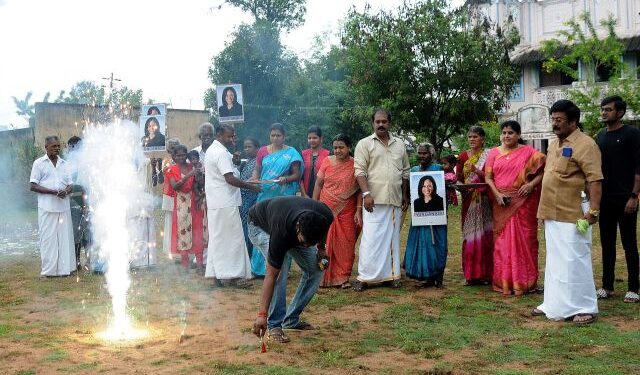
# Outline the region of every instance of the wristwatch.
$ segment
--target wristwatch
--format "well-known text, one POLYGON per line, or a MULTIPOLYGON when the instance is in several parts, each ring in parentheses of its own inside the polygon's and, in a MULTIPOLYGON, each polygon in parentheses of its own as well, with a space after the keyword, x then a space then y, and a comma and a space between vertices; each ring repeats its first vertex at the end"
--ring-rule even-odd
POLYGON ((362 195, 363 198, 367 196, 368 195, 370 195, 370 191, 365 191, 367 192, 363 192, 362 195))
POLYGON ((600 210, 590 209, 588 210, 588 214, 589 214, 594 217, 598 217, 600 212, 600 210))

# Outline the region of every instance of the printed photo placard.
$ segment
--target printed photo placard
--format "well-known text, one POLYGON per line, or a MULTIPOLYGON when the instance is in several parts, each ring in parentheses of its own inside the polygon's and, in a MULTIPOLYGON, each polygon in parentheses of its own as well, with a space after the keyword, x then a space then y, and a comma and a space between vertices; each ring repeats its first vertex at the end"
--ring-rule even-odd
POLYGON ((229 84, 225 85, 216 85, 218 111, 220 123, 235 123, 244 122, 243 95, 241 84, 229 84))
POLYGON ((411 211, 412 217, 412 226, 438 225, 447 225, 445 181, 443 171, 426 171, 424 172, 411 172, 410 177, 411 211))
POLYGON ((165 151, 166 146, 165 142, 166 138, 166 124, 164 115, 157 115, 153 116, 140 116, 139 124, 141 143, 144 152, 159 151, 165 151))

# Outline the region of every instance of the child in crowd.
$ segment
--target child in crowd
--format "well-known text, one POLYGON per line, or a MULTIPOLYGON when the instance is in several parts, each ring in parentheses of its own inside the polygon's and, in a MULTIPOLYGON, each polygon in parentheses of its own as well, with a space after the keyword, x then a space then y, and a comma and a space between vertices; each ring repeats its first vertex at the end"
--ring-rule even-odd
POLYGON ((456 174, 454 168, 456 164, 457 160, 454 154, 443 157, 441 161, 444 173, 446 188, 447 204, 457 206, 458 204, 457 195, 455 189, 451 185, 455 184, 457 180, 456 174))
MULTIPOLYGON (((187 158, 194 168, 195 168, 201 171, 195 175, 194 185, 196 210, 201 211, 203 233, 194 233, 194 238, 199 241, 201 236, 205 254, 204 255, 206 261, 206 250, 208 246, 208 226, 207 209, 205 197, 205 176, 203 172, 202 162, 200 159, 200 154, 197 150, 192 150, 187 154, 187 158)), ((196 262, 197 268, 197 273, 204 275, 204 268, 196 262)))
MULTIPOLYGON (((194 188, 196 192, 196 201, 198 209, 204 210, 206 209, 205 202, 205 177, 203 171, 195 175, 195 184, 194 188)), ((198 170, 202 170, 202 161, 201 163, 199 152, 195 150, 191 150, 188 154, 187 157, 190 163, 198 170)))
POLYGON ((311 126, 308 130, 308 142, 309 148, 302 151, 301 155, 303 159, 304 166, 304 170, 300 187, 302 196, 312 197, 318 172, 324 159, 329 156, 329 150, 322 148, 322 131, 320 127, 316 126, 311 126))

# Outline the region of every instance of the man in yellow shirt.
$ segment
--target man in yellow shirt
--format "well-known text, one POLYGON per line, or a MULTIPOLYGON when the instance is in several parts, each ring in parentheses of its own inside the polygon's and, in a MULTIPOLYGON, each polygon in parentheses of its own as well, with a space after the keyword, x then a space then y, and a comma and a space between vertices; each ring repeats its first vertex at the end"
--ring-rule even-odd
POLYGON ((548 319, 561 320, 572 318, 575 324, 587 324, 595 321, 598 311, 591 257, 592 226, 585 233, 579 233, 575 222, 583 218, 591 225, 595 224, 598 219, 602 187, 601 153, 595 141, 579 129, 580 109, 570 100, 561 100, 554 103, 550 110, 552 129, 558 138, 549 145, 543 179, 541 196, 537 216, 544 221, 546 245, 546 261, 543 303, 531 312, 535 315, 546 315, 548 319), (582 198, 586 186, 588 200, 582 198))
POLYGON ((359 141, 354 151, 355 175, 363 196, 363 228, 359 251, 358 274, 358 282, 353 288, 358 291, 364 290, 368 284, 386 282, 391 282, 392 287, 400 287, 400 229, 402 225, 401 212, 408 208, 409 202, 408 180, 410 167, 405 145, 401 139, 391 135, 389 131, 391 124, 391 114, 385 110, 377 110, 372 117, 373 134, 359 141))

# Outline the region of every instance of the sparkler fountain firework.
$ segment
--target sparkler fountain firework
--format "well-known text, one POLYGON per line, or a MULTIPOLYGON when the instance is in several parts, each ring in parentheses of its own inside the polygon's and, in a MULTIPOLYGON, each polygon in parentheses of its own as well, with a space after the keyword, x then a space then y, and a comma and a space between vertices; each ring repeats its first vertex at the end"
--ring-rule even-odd
POLYGON ((130 232, 129 218, 149 209, 150 196, 144 189, 146 183, 140 173, 146 165, 147 161, 142 152, 138 129, 131 121, 118 121, 108 125, 99 124, 86 128, 81 149, 73 156, 78 172, 78 182, 87 190, 94 245, 99 251, 100 258, 106 261, 107 269, 105 274, 109 293, 112 299, 112 314, 109 328, 98 336, 106 340, 115 341, 134 339, 144 337, 147 332, 134 329, 127 312, 127 296, 130 285, 129 268, 130 253, 136 249, 134 234, 130 232))

